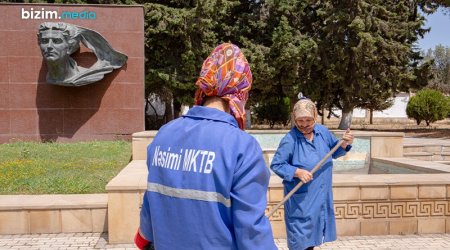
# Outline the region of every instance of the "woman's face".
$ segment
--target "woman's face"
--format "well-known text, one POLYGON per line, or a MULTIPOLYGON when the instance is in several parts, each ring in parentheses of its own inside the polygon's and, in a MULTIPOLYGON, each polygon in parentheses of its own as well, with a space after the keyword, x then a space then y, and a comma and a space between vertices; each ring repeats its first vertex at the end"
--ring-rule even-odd
POLYGON ((300 131, 301 133, 306 134, 310 134, 313 130, 315 122, 314 118, 310 117, 298 117, 295 121, 297 127, 300 131))

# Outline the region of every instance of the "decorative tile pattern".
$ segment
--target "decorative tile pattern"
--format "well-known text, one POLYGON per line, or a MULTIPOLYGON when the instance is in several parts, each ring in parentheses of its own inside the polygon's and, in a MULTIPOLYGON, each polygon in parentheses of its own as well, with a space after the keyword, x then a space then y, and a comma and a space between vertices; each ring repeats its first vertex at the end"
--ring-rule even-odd
MULTIPOLYGON (((271 222, 272 221, 284 221, 284 214, 285 216, 284 210, 284 206, 281 206, 281 207, 277 209, 273 215, 269 218, 271 222)), ((278 204, 276 203, 269 203, 266 208, 266 211, 265 209, 266 214, 274 207, 278 204)))
POLYGON ((410 201, 406 202, 382 202, 360 203, 335 203, 335 214, 337 219, 354 219, 361 218, 365 219, 388 218, 418 217, 446 216, 450 216, 450 201, 410 201))
MULTIPOLYGON (((450 199, 445 195, 448 190, 448 185, 436 185, 413 184, 409 185, 363 186, 355 185, 334 187, 334 204, 338 236, 353 235, 402 234, 433 233, 442 233, 449 232, 450 224, 450 199), (417 195, 420 187, 422 190, 422 196, 417 195), (431 228, 427 223, 434 223, 431 228)), ((284 224, 284 208, 280 207, 269 219, 273 225, 277 225, 284 224)), ((266 213, 278 204, 280 196, 270 195, 266 213)), ((284 231, 275 226, 274 231, 274 235, 281 235, 284 231)), ((283 191, 270 189, 274 193, 283 191)))

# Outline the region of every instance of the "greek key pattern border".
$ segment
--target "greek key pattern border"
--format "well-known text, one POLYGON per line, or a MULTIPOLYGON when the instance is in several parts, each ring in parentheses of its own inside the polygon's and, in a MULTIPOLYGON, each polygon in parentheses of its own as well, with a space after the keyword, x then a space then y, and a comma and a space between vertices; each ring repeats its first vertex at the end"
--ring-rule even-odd
MULTIPOLYGON (((334 206, 336 219, 368 219, 391 218, 425 217, 450 216, 450 201, 446 200, 440 200, 438 201, 404 201, 382 202, 349 203, 335 203, 334 206)), ((284 221, 284 209, 282 205, 270 218, 271 221, 284 221)), ((266 215, 270 209, 276 205, 276 203, 269 203, 266 209, 266 215)))
POLYGON ((444 216, 450 216, 450 201, 446 200, 442 200, 438 201, 408 201, 378 202, 356 203, 336 203, 334 204, 336 219, 355 219, 359 218, 366 219, 391 218, 423 217, 444 216))
MULTIPOLYGON (((284 206, 279 207, 269 219, 271 221, 284 221, 284 206)), ((270 210, 278 204, 276 203, 269 203, 266 208, 265 212, 266 216, 270 210)))

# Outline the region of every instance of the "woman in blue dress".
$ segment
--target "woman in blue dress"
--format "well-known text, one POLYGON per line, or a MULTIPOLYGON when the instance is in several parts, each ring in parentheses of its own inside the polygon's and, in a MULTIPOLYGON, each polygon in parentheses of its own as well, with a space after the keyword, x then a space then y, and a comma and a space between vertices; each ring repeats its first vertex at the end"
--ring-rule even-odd
MULTIPOLYGON (((324 125, 316 124, 317 116, 317 110, 314 103, 309 99, 303 98, 295 104, 292 115, 295 122, 295 126, 290 131, 281 141, 270 167, 283 180, 285 196, 301 181, 305 184, 284 204, 288 246, 290 250, 296 250, 311 249, 325 242, 334 241, 336 237, 336 228, 333 204, 332 181, 332 161, 330 157, 313 176, 310 171, 339 141, 324 125)), ((349 129, 343 135, 344 144, 332 154, 332 158, 337 158, 346 154, 351 148, 353 137, 349 129)))

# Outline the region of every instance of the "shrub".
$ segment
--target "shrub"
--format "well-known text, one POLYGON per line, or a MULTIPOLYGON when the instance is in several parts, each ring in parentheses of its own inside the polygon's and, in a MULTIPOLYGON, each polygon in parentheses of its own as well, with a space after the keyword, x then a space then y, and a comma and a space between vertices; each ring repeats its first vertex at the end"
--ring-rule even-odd
POLYGON ((290 103, 288 98, 281 99, 277 99, 271 100, 261 104, 255 108, 255 110, 258 120, 268 122, 270 127, 273 128, 275 124, 279 123, 280 124, 286 124, 289 119, 290 111, 290 103))
POLYGON ((446 118, 448 113, 450 110, 449 99, 440 92, 436 90, 426 88, 416 93, 418 94, 412 97, 409 101, 407 105, 406 112, 409 118, 415 119, 418 126, 424 120, 429 127, 430 123, 446 118))

